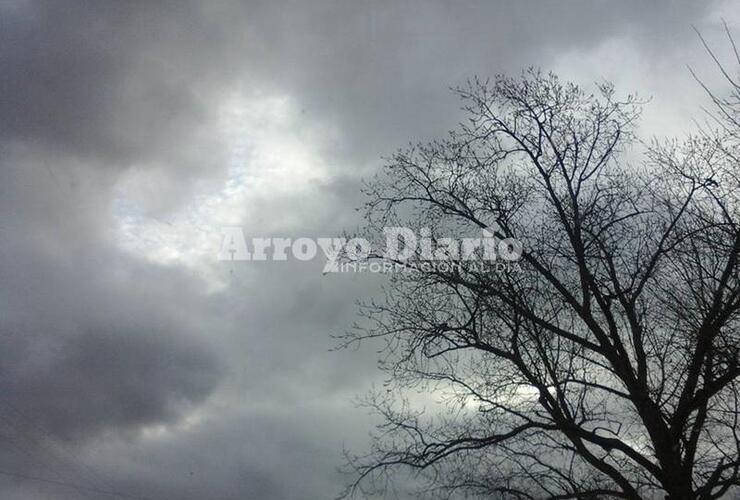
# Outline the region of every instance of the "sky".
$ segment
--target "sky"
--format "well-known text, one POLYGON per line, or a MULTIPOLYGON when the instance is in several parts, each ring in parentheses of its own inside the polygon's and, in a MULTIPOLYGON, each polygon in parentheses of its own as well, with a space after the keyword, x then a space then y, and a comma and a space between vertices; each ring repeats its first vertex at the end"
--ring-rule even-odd
POLYGON ((383 379, 373 346, 337 351, 335 338, 357 321, 356 302, 377 295, 384 278, 367 274, 322 274, 323 262, 219 262, 222 226, 240 226, 248 237, 333 237, 360 226, 361 186, 399 146, 443 136, 465 117, 451 88, 475 76, 514 75, 534 65, 586 86, 605 79, 615 83, 618 94, 636 92, 649 100, 640 126, 644 138, 680 136, 691 130, 707 100, 687 66, 720 91, 722 84, 694 29, 699 30, 722 58, 730 62, 730 47, 723 37, 723 18, 733 33, 740 33, 740 9, 730 1, 493 1, 264 1, 70 1, 0 0, 0 427, 0 497, 10 500, 140 498, 163 500, 214 499, 309 500, 334 498, 348 479, 339 472, 344 448, 361 452, 375 419, 354 402, 383 379))

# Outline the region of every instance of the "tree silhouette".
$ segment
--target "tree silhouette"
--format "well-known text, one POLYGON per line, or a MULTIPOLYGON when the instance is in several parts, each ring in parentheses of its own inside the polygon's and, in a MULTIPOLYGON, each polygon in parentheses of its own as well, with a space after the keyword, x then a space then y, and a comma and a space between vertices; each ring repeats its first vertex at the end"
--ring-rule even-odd
POLYGON ((381 175, 368 184, 368 234, 380 236, 384 227, 429 228, 431 237, 472 235, 485 229, 501 239, 516 238, 524 247, 518 267, 480 259, 459 261, 451 268, 419 266, 421 255, 405 263, 410 272, 392 273, 384 300, 364 306, 366 325, 347 334, 347 344, 378 337, 386 340, 382 365, 389 375, 387 385, 366 400, 383 418, 368 455, 349 457, 357 476, 346 494, 383 490, 391 474, 406 468, 425 495, 535 499, 668 498, 672 500, 709 499, 735 494, 740 482, 738 315, 740 309, 739 252, 740 194, 737 97, 740 87, 733 82, 735 99, 713 99, 718 111, 713 115, 720 127, 706 127, 684 141, 639 143, 634 132, 642 104, 634 95, 619 100, 610 84, 601 84, 595 93, 532 69, 521 77, 472 82, 458 91, 469 119, 446 139, 414 146, 391 157, 381 175))

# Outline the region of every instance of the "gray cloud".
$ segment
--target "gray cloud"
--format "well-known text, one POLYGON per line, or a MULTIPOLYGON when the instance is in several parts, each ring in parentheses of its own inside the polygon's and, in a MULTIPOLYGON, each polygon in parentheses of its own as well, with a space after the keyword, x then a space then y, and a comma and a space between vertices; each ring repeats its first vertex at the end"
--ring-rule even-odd
MULTIPOLYGON (((335 473, 343 445, 360 445, 372 420, 350 402, 377 380, 373 349, 335 353, 331 337, 354 321, 354 300, 375 293, 382 279, 368 276, 321 276, 320 263, 204 264, 157 260, 150 252, 133 252, 121 242, 119 203, 132 174, 140 175, 139 192, 129 194, 157 227, 178 232, 176 216, 227 181, 234 148, 223 132, 224 104, 235 95, 256 103, 274 97, 287 97, 293 107, 285 128, 295 132, 326 170, 314 180, 297 179, 290 190, 253 191, 228 217, 247 221, 253 234, 332 236, 357 224, 359 178, 374 171, 383 156, 412 140, 440 136, 462 117, 448 88, 472 76, 517 71, 531 64, 571 69, 578 79, 607 72, 625 76, 626 83, 660 87, 671 81, 685 82, 665 92, 674 100, 692 85, 683 65, 701 56, 689 26, 694 22, 713 36, 719 25, 707 15, 723 5, 691 2, 473 2, 463 7, 451 2, 133 2, 44 2, 32 0, 0 3, 0 271, 0 438, 6 445, 0 455, 0 494, 11 499, 112 497, 102 491, 159 499, 219 498, 310 499, 334 496, 343 479, 335 473), (608 48, 629 44, 640 54, 613 55, 622 67, 614 68, 597 50, 611 40, 608 48), (210 272, 224 287, 209 290, 210 272)), ((305 160, 278 136, 268 146, 273 157, 293 162, 305 160)), ((257 184, 265 158, 247 155, 244 182, 257 184)), ((249 122, 243 134, 250 145, 270 123, 249 122)), ((692 110, 698 93, 686 97, 681 109, 692 110)))

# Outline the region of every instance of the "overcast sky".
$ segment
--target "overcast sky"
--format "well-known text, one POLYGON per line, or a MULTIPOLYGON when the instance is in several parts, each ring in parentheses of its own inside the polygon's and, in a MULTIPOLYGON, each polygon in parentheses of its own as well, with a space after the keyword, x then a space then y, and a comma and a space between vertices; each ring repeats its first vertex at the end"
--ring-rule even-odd
POLYGON ((364 274, 321 275, 322 262, 218 262, 221 226, 240 225, 248 236, 335 236, 358 225, 359 183, 382 164, 381 157, 413 141, 440 137, 461 119, 458 102, 448 89, 475 75, 515 74, 534 64, 586 85, 605 78, 614 81, 619 92, 653 97, 642 120, 644 136, 684 134, 706 100, 685 66, 691 65, 710 82, 718 80, 692 25, 729 60, 730 51, 722 36, 721 18, 740 34, 740 9, 731 2, 504 1, 496 2, 388 2, 66 1, 0 0, 0 497, 8 500, 117 498, 169 500, 210 499, 311 500, 335 497, 345 479, 337 473, 343 447, 361 449, 373 420, 352 401, 381 380, 373 349, 333 352, 334 339, 355 320, 354 301, 375 294, 382 279, 364 274))

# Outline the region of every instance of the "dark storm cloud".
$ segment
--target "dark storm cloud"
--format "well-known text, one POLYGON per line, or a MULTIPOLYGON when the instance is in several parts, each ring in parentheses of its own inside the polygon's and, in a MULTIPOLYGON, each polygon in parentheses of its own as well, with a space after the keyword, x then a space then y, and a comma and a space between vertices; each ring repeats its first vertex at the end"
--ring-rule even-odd
POLYGON ((203 400, 213 390, 223 371, 217 349, 206 344, 196 318, 187 315, 202 298, 194 283, 179 271, 146 264, 118 251, 111 242, 105 215, 107 201, 99 190, 107 182, 83 168, 37 155, 7 151, 0 168, 0 229, 3 241, 0 245, 0 369, 0 411, 8 407, 30 415, 55 438, 81 440, 106 430, 130 429, 177 419, 180 411, 203 400), (57 180, 46 165, 53 164, 63 176, 57 180))
POLYGON ((374 158, 377 146, 404 144, 410 131, 419 132, 419 122, 437 132, 446 129, 450 111, 456 107, 445 89, 475 74, 517 71, 529 64, 546 64, 555 53, 573 47, 589 46, 616 33, 643 39, 663 49, 689 32, 689 24, 701 18, 703 5, 692 1, 670 2, 671 8, 657 2, 540 2, 535 9, 525 2, 474 2, 463 8, 452 2, 250 2, 4 2, 0 19, 0 90, 1 134, 7 138, 42 142, 69 154, 98 157, 102 164, 119 165, 168 161, 185 175, 184 164, 192 168, 219 167, 197 151, 213 145, 206 136, 219 92, 255 83, 297 96, 307 112, 323 119, 338 120, 353 150, 366 148, 374 158))
POLYGON ((163 159, 178 160, 177 153, 204 125, 208 115, 208 95, 196 95, 208 74, 197 65, 197 51, 209 34, 197 25, 199 18, 198 9, 181 2, 175 10, 160 2, 92 2, 3 2, 0 20, 0 63, 4 69, 0 78, 0 113, 3 117, 0 132, 5 138, 37 143, 62 153, 99 160, 102 165, 129 165, 136 162, 151 162, 163 159), (189 62, 188 55, 195 56, 196 61, 189 62))
MULTIPOLYGON (((411 140, 440 135, 459 119, 458 103, 446 88, 472 76, 517 71, 533 63, 547 67, 561 54, 587 52, 612 37, 635 44, 650 64, 680 52, 691 36, 690 25, 704 20, 708 6, 697 2, 471 2, 463 8, 456 2, 76 2, 0 1, 0 383, 0 438, 10 444, 0 455, 0 474, 8 471, 163 499, 215 498, 308 499, 332 497, 341 481, 334 472, 343 445, 363 440, 369 420, 351 407, 350 395, 364 392, 375 378, 373 352, 330 353, 331 333, 339 333, 353 321, 353 301, 376 290, 378 280, 363 276, 321 276, 318 263, 217 268, 228 278, 226 289, 211 294, 199 276, 184 266, 159 264, 121 249, 113 210, 121 180, 132 171, 157 172, 163 190, 151 190, 144 201, 163 218, 189 201, 196 184, 223 182, 229 153, 219 126, 223 102, 229 95, 288 96, 300 112, 297 128, 320 124, 339 132, 320 150, 330 172, 298 195, 265 193, 261 205, 243 207, 243 214, 282 234, 333 236, 358 220, 351 210, 358 205, 358 176, 371 172, 380 157, 411 140), (79 463, 93 463, 103 482, 79 470, 79 463), (73 457, 49 450, 48 442, 72 451, 73 457)), ((97 494, 9 475, 0 485, 3 498, 97 498, 97 494)))

